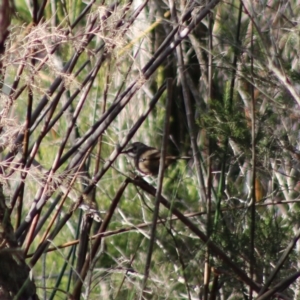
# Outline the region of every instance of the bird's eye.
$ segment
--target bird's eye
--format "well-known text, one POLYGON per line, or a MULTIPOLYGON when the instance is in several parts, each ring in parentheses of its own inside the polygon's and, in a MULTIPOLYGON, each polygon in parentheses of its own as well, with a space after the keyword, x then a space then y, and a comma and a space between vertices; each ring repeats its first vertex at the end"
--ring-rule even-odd
POLYGON ((136 153, 137 151, 137 147, 135 145, 132 149, 132 152, 136 153))

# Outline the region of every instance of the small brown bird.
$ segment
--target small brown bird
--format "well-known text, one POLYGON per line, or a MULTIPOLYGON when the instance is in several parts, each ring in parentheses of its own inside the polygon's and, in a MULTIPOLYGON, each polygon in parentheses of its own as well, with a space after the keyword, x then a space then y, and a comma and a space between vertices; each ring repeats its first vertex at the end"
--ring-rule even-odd
MULTIPOLYGON (((134 162, 136 169, 141 173, 145 175, 150 175, 154 176, 158 174, 160 161, 161 152, 155 148, 146 145, 140 142, 136 142, 131 144, 128 148, 121 152, 132 158, 134 162)), ((174 162, 179 159, 189 159, 191 158, 186 156, 182 157, 166 155, 165 159, 165 167, 167 167, 174 162)))

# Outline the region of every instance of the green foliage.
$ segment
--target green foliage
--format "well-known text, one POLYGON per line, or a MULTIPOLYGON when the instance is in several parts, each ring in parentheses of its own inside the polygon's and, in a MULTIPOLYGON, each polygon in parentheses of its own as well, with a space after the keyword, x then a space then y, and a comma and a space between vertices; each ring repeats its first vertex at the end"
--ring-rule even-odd
POLYGON ((209 104, 210 108, 206 114, 202 114, 199 120, 200 127, 206 131, 209 137, 213 139, 222 147, 227 140, 231 139, 241 147, 244 151, 248 151, 250 147, 251 141, 251 134, 245 115, 245 111, 242 110, 240 105, 236 99, 233 102, 229 97, 229 87, 227 87, 224 94, 224 99, 221 101, 215 100, 211 100, 209 104))

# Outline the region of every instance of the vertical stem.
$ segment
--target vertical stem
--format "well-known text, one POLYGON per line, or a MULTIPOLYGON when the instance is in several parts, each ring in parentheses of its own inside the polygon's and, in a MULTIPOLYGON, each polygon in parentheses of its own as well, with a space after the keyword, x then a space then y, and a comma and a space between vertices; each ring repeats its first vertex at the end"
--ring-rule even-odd
MULTIPOLYGON (((26 170, 26 162, 28 155, 29 142, 29 138, 30 124, 33 101, 32 87, 28 84, 28 95, 27 114, 25 124, 24 136, 23 143, 22 164, 22 168, 26 170)), ((19 193, 16 201, 17 203, 16 225, 14 226, 17 228, 19 227, 22 213, 23 201, 24 190, 25 186, 26 172, 21 172, 21 181, 19 193)), ((32 78, 32 83, 33 81, 33 76, 32 78)))
MULTIPOLYGON (((202 203, 206 203, 206 198, 207 198, 204 178, 201 161, 201 156, 197 144, 195 125, 192 106, 190 97, 189 90, 185 74, 183 57, 182 44, 179 44, 176 48, 176 52, 178 60, 178 68, 180 81, 182 85, 182 89, 183 95, 189 132, 194 162, 195 163, 196 175, 198 183, 198 188, 200 196, 200 200, 202 203)), ((172 19, 174 23, 174 26, 177 26, 178 20, 176 13, 175 4, 173 0, 169 0, 170 7, 172 19)), ((179 35, 174 36, 178 39, 179 35)))
MULTIPOLYGON (((229 100, 229 108, 231 113, 234 91, 235 81, 237 65, 239 49, 240 41, 241 21, 243 4, 240 2, 238 18, 236 37, 235 42, 236 40, 236 44, 234 50, 234 55, 232 67, 232 75, 230 83, 229 100)), ((214 220, 214 225, 215 231, 220 217, 221 211, 220 212, 221 205, 221 200, 225 186, 225 178, 226 164, 226 160, 228 148, 229 139, 227 137, 224 143, 224 149, 222 162, 221 173, 218 189, 217 193, 216 208, 214 220)))
MULTIPOLYGON (((251 209, 251 225, 250 248, 250 278, 253 280, 254 275, 255 259, 254 253, 255 249, 254 250, 255 242, 255 210, 256 196, 255 192, 256 186, 255 187, 256 181, 256 169, 255 165, 256 165, 255 142, 255 105, 254 88, 253 83, 250 88, 251 90, 251 115, 252 122, 251 126, 252 140, 252 185, 251 195, 252 193, 251 209)), ((253 71, 254 73, 253 66, 253 56, 252 54, 250 58, 251 78, 251 82, 254 83, 253 71)), ((251 53, 253 54, 253 26, 252 21, 250 25, 251 27, 251 53)), ((249 299, 252 300, 253 296, 253 291, 251 287, 250 288, 249 299)))
MULTIPOLYGON (((212 232, 211 223, 211 208, 212 176, 212 168, 211 164, 212 164, 211 156, 212 152, 211 145, 211 139, 208 135, 208 142, 209 146, 208 155, 208 166, 207 189, 207 200, 206 204, 207 214, 207 224, 206 233, 209 238, 212 232)), ((212 25, 212 16, 211 12, 208 16, 208 99, 207 103, 208 103, 207 109, 209 110, 209 104, 212 99, 213 86, 212 77, 213 67, 212 69, 213 57, 212 52, 213 48, 212 25)), ((205 259, 204 276, 204 286, 203 299, 206 300, 208 299, 209 292, 210 270, 210 254, 209 247, 206 247, 205 259)))
POLYGON ((158 183, 155 198, 155 205, 153 213, 152 225, 151 230, 151 235, 148 248, 144 273, 144 277, 142 285, 142 291, 140 299, 143 299, 144 293, 149 275, 151 261, 153 249, 155 241, 157 221, 159 216, 159 212, 160 200, 162 190, 163 180, 165 165, 166 147, 168 139, 169 131, 169 122, 171 110, 172 96, 172 79, 167 79, 167 93, 166 114, 164 124, 164 128, 162 144, 161 152, 159 169, 158 178, 158 183))

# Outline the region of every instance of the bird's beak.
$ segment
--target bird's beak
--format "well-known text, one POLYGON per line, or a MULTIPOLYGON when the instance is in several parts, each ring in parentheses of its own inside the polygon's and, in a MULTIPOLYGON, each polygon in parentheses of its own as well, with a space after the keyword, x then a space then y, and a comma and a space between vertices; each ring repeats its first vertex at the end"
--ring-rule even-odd
POLYGON ((135 157, 136 155, 135 151, 136 153, 136 151, 133 150, 136 149, 132 146, 130 145, 122 151, 121 150, 121 154, 125 154, 131 157, 135 157))
POLYGON ((132 147, 130 146, 128 146, 119 153, 124 154, 128 154, 132 149, 132 147))

